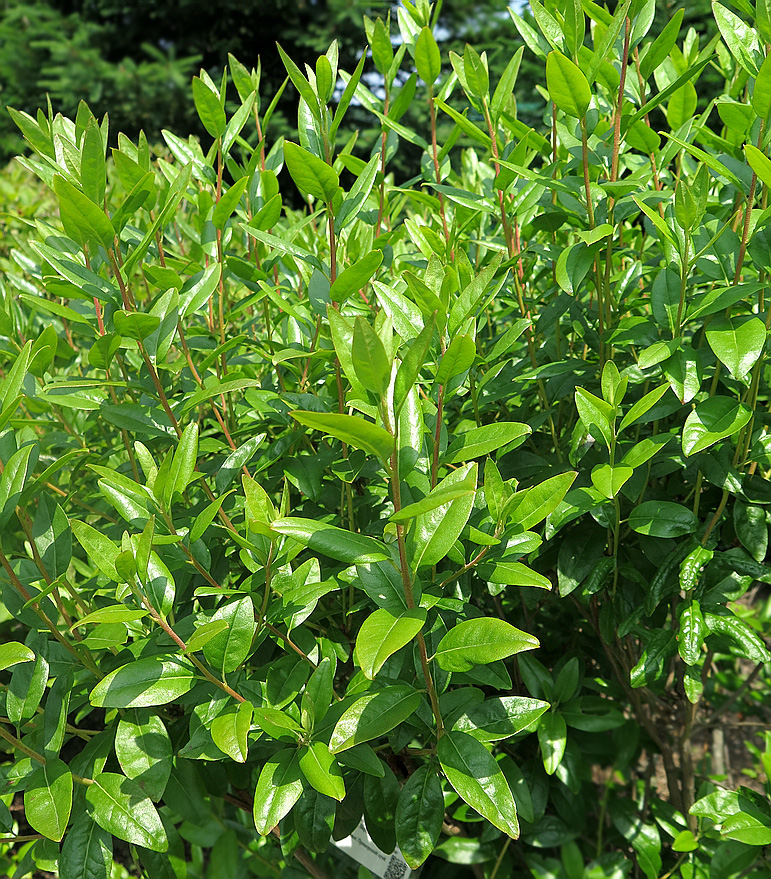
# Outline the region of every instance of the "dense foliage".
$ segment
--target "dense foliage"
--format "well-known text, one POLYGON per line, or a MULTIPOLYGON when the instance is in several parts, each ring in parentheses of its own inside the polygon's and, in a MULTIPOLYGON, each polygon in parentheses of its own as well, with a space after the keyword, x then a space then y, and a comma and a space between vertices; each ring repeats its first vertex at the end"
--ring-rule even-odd
POLYGON ((537 28, 513 12, 512 21, 541 68, 548 111, 541 131, 522 123, 513 94, 524 48, 491 80, 486 57, 470 46, 443 60, 432 32, 432 8, 423 0, 398 10, 399 49, 382 19, 364 21, 375 68, 340 69, 336 43, 304 71, 281 53, 300 103, 296 142, 270 134, 276 94, 258 94, 258 76, 233 58, 220 85, 202 71, 191 88, 205 142, 166 134, 162 156, 121 134, 108 158, 109 127, 82 104, 76 116, 11 113, 35 155, 18 165, 3 198, 18 198, 17 216, 4 215, 0 407, 0 627, 0 864, 7 875, 204 877, 357 875, 333 844, 363 823, 382 852, 400 851, 423 875, 534 876, 540 879, 765 877, 771 840, 768 633, 769 386, 766 353, 771 236, 769 136, 771 1, 741 7, 750 25, 716 1, 713 14, 722 39, 680 33, 681 13, 652 40, 655 2, 626 0, 611 13, 595 3, 532 2, 537 28), (353 103, 382 132, 372 155, 359 159, 338 132, 353 103), (409 181, 394 176, 391 163, 404 142, 420 151, 422 174, 409 181), (698 85, 709 64, 725 84, 697 117, 698 85), (428 105, 425 130, 406 124, 410 105, 428 105))

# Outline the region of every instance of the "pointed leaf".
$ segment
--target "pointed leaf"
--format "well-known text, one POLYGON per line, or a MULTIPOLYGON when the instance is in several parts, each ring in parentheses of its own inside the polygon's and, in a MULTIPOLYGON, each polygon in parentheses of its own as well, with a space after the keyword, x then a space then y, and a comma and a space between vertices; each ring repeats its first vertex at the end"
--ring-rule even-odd
POLYGON ((449 731, 438 740, 437 755, 447 779, 462 799, 500 830, 515 839, 519 836, 519 827, 514 800, 507 782, 497 763, 485 747, 473 737, 458 731, 449 731))

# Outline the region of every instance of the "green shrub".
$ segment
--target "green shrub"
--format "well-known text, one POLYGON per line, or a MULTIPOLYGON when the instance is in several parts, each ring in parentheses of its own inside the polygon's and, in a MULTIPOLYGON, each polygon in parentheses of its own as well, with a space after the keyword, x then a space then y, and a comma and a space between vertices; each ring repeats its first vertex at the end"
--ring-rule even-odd
POLYGON ((754 29, 716 2, 715 17, 726 44, 678 35, 679 16, 651 41, 654 2, 624 2, 613 15, 594 3, 532 4, 540 34, 514 14, 515 25, 542 64, 552 109, 540 133, 518 122, 513 95, 521 49, 494 83, 474 48, 442 60, 430 28, 432 10, 424 0, 398 11, 399 49, 382 21, 365 25, 382 86, 337 69, 337 45, 304 72, 281 56, 301 98, 297 142, 269 139, 273 96, 257 96, 257 77, 232 58, 228 80, 193 79, 193 97, 209 142, 167 136, 161 157, 123 136, 106 161, 107 129, 83 105, 76 119, 11 112, 36 155, 20 162, 46 186, 28 181, 3 254, 0 522, 0 582, 4 612, 0 698, 0 858, 9 876, 49 870, 63 877, 353 875, 356 868, 330 843, 347 837, 363 819, 374 844, 434 876, 445 873, 566 879, 767 877, 771 828, 768 715, 768 482, 767 285, 771 261, 767 119, 771 108, 771 17, 760 0, 754 29), (369 161, 335 138, 351 100, 371 112, 383 135, 369 161), (751 724, 739 788, 706 735, 751 724), (403 140, 423 150, 422 177, 395 181, 388 165, 403 140), (694 119, 699 75, 710 64, 723 74, 726 90, 694 119), (411 103, 429 100, 431 127, 416 132, 399 122, 411 103), (452 94, 466 93, 467 112, 452 110, 452 94), (455 127, 437 143, 437 116, 455 127), (309 209, 289 209, 298 188, 309 209))

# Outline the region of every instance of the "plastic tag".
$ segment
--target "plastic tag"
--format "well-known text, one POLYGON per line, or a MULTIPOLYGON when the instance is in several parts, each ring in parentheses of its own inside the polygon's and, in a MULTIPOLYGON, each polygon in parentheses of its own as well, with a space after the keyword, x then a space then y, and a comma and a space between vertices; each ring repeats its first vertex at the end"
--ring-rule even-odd
POLYGON ((383 853, 372 840, 366 829, 363 820, 351 835, 335 843, 337 847, 367 869, 375 876, 381 879, 408 879, 413 873, 405 861, 398 847, 390 854, 383 853))

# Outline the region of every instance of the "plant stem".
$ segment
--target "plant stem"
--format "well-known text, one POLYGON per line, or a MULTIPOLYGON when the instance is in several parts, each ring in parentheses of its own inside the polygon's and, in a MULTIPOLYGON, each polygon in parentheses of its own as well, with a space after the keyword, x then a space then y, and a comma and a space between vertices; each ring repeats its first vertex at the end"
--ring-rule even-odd
MULTIPOLYGON (((417 635, 418 649, 424 678, 436 724, 436 731, 437 741, 444 733, 444 726, 437 695, 429 665, 425 640, 421 630, 417 635)), ((411 575, 406 553, 404 525, 398 523, 396 527, 400 564, 400 569, 403 585, 405 600, 408 609, 413 609, 415 605, 411 575)), ((391 486, 394 511, 398 512, 402 509, 398 466, 398 453, 395 445, 391 460, 391 486)))

